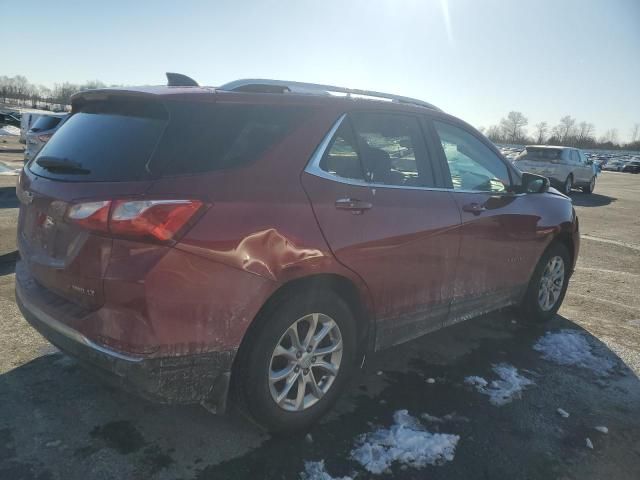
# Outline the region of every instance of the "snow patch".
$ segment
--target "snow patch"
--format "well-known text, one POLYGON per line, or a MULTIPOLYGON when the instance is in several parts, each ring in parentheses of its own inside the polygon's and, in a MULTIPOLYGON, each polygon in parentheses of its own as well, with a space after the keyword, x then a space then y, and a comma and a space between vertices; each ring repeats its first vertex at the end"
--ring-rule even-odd
POLYGON ((592 346, 584 334, 575 330, 565 329, 554 333, 548 332, 535 343, 533 349, 541 353, 544 359, 551 361, 560 365, 572 365, 577 366, 591 370, 601 375, 606 375, 616 365, 612 360, 604 357, 594 355, 592 346))
POLYGON ((601 433, 606 434, 608 434, 608 428, 605 426, 595 426, 594 429, 601 433))
POLYGON ((399 410, 394 413, 394 424, 389 428, 380 428, 373 432, 359 436, 358 445, 351 453, 351 457, 358 462, 368 471, 374 474, 379 474, 387 470, 395 462, 416 468, 421 468, 427 465, 438 465, 454 459, 455 449, 460 436, 451 434, 433 433, 426 431, 417 419, 409 414, 407 410, 399 410))
POLYGON ((0 129, 0 136, 11 135, 19 135, 21 130, 17 127, 10 125, 6 125, 1 128, 0 129))
POLYGON ((587 447, 587 448, 592 449, 594 448, 592 441, 587 437, 585 442, 587 447))
POLYGON ((469 418, 459 415, 455 412, 448 414, 441 417, 434 416, 427 413, 422 413, 419 417, 428 423, 434 423, 439 424, 447 422, 458 423, 466 423, 470 421, 469 418))
POLYGON ((493 371, 500 379, 489 382, 482 377, 474 376, 465 377, 465 383, 474 386, 478 392, 488 395, 492 404, 496 406, 501 406, 511 402, 514 398, 521 398, 521 392, 527 387, 536 383, 531 380, 519 374, 517 369, 514 366, 504 363, 493 366, 493 371))
POLYGON ((568 418, 570 415, 568 412, 561 408, 559 408, 558 407, 557 412, 560 416, 564 418, 568 418))
POLYGON ((347 476, 341 477, 333 477, 325 470, 324 459, 319 461, 311 461, 305 462, 305 471, 300 474, 300 480, 352 480, 352 477, 347 476))

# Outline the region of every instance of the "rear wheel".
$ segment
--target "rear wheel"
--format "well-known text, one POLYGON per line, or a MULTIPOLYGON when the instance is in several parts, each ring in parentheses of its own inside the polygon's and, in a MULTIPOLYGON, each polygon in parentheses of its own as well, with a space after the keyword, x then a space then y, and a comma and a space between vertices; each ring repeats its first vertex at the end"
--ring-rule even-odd
POLYGON ((587 186, 582 187, 582 191, 589 194, 593 192, 595 188, 596 178, 594 175, 587 186))
POLYGON ((565 181, 563 185, 563 191, 566 195, 570 194, 573 187, 573 178, 571 174, 570 174, 565 181))
POLYGON ((570 256, 566 247, 562 244, 556 242, 549 246, 540 259, 529 283, 527 291, 521 305, 521 310, 525 318, 534 323, 543 323, 551 319, 559 309, 565 296, 568 284, 570 265, 570 256))
POLYGON ((263 319, 261 325, 251 338, 242 363, 242 368, 235 372, 243 400, 251 416, 260 424, 274 432, 293 431, 307 428, 328 411, 337 399, 350 375, 354 364, 356 337, 354 318, 347 304, 337 295, 329 291, 316 291, 291 298, 277 306, 263 319))

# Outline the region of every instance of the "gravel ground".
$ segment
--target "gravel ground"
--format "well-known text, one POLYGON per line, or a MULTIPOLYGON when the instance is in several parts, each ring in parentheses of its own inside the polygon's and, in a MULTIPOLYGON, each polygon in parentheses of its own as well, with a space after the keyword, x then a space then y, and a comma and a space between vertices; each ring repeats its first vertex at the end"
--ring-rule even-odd
MULTIPOLYGON (((572 194, 584 233, 579 263, 560 314, 545 328, 526 328, 512 311, 493 314, 450 328, 387 351, 373 359, 332 413, 306 436, 271 437, 238 416, 215 417, 199 407, 168 407, 151 404, 96 382, 72 360, 53 349, 27 325, 18 312, 13 299, 14 274, 11 255, 0 256, 0 479, 227 479, 298 479, 306 461, 325 460, 326 470, 336 477, 357 474, 357 478, 538 479, 640 479, 640 296, 637 289, 640 271, 640 176, 605 172, 600 178, 595 195, 572 194), (424 412, 439 417, 454 412, 447 420, 422 422, 429 431, 460 435, 454 458, 441 465, 416 468, 394 462, 387 473, 372 475, 349 456, 358 436, 380 426, 388 427, 399 408, 417 417, 424 412), (605 373, 546 360, 532 347, 546 333, 567 329, 578 332, 591 344, 597 364, 612 367, 605 373), (534 382, 503 406, 492 406, 487 395, 464 382, 467 375, 495 379, 491 366, 504 363, 515 366, 519 374, 534 382), (594 426, 607 426, 608 434, 594 430, 594 426), (566 419, 556 412, 559 407, 570 414, 566 419), (586 447, 588 437, 594 449, 586 447)), ((0 213, 0 234, 9 254, 14 234, 15 210, 8 201, 0 213)), ((0 185, 11 186, 14 177, 0 180, 0 185)))

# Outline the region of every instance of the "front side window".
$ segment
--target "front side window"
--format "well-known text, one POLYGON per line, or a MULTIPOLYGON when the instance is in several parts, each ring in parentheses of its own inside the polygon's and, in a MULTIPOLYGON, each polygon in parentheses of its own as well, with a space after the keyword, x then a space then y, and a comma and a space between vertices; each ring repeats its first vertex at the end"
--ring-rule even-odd
POLYGON ((434 121, 434 125, 441 142, 448 165, 454 190, 464 190, 494 192, 505 192, 510 184, 510 179, 508 169, 504 162, 490 149, 474 136, 463 129, 447 123, 434 121))
POLYGON ((570 153, 571 163, 574 164, 578 164, 579 162, 579 160, 578 155, 576 150, 571 150, 570 153))
POLYGON ((363 167, 368 181, 375 184, 402 186, 433 186, 433 176, 427 160, 427 153, 418 119, 414 117, 401 115, 381 113, 359 113, 351 115, 358 140, 363 167))

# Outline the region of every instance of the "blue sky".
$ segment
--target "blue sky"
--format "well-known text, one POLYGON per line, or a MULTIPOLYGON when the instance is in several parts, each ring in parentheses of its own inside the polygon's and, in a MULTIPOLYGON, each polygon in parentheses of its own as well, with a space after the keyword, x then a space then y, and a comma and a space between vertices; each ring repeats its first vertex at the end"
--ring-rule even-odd
POLYGON ((0 61, 0 75, 25 75, 31 82, 49 85, 65 81, 77 82, 98 79, 110 84, 162 84, 165 70, 186 73, 205 85, 218 85, 237 78, 262 77, 326 83, 391 92, 427 100, 479 127, 494 124, 511 110, 521 110, 529 119, 529 126, 546 119, 553 126, 565 113, 596 124, 597 134, 616 127, 622 140, 628 139, 633 123, 640 123, 640 0, 373 0, 157 1, 84 0, 80 1, 0 0, 4 52, 0 61))

